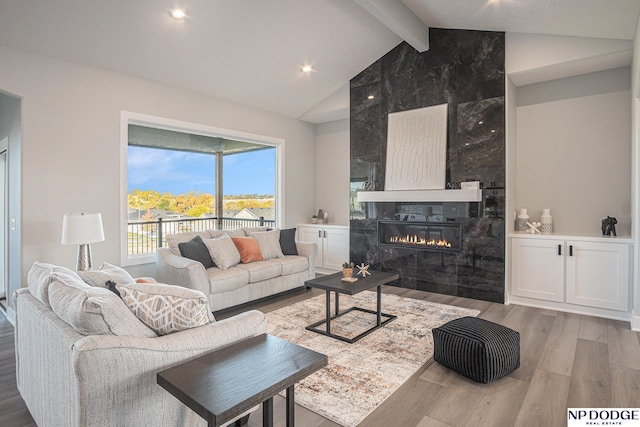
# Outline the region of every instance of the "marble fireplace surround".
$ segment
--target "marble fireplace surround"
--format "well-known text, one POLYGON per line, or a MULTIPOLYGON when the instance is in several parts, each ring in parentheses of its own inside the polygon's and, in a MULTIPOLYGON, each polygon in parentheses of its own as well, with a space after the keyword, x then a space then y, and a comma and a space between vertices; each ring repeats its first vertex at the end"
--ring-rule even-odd
POLYGON ((504 303, 505 248, 505 112, 504 33, 460 30, 430 29, 431 47, 421 54, 405 43, 399 45, 351 80, 350 164, 351 168, 350 259, 357 263, 364 262, 384 271, 397 271, 401 276, 396 286, 504 303), (455 189, 463 181, 480 181, 482 190, 467 198, 449 197, 462 190, 428 190, 429 197, 414 191, 397 191, 395 196, 384 190, 386 162, 388 114, 436 105, 448 103, 447 125, 446 182, 455 189), (434 251, 378 244, 378 221, 396 219, 403 215, 413 215, 431 222, 452 222, 460 224, 462 234, 460 251, 434 251), (359 193, 364 186, 369 191, 359 193))

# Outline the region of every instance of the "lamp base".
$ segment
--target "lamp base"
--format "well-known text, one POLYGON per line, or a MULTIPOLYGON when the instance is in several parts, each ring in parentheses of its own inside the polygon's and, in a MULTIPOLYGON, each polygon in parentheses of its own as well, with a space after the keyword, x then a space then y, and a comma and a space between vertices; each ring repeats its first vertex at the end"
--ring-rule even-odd
POLYGON ((92 270, 91 250, 89 244, 80 244, 78 248, 77 263, 76 271, 87 271, 92 270))

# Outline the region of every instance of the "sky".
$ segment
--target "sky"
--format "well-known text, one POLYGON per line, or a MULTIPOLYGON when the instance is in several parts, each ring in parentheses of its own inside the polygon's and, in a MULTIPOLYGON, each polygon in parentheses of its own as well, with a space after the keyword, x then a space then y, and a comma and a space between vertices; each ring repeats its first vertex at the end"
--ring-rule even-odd
MULTIPOLYGON (((186 193, 190 191, 215 194, 215 156, 211 154, 195 153, 144 147, 128 146, 128 192, 135 190, 155 190, 161 193, 169 192, 174 195, 186 193)), ((225 156, 223 182, 225 195, 253 194, 266 195, 275 195, 275 149, 268 149, 259 151, 225 156)))

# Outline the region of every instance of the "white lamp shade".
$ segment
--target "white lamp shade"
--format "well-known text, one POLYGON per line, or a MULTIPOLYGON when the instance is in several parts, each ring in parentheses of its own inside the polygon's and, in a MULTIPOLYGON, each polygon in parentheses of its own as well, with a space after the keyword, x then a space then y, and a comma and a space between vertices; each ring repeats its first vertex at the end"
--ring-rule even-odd
POLYGON ((65 214, 63 218, 62 237, 62 244, 89 244, 103 241, 105 240, 102 223, 101 213, 87 214, 81 213, 79 214, 65 214))

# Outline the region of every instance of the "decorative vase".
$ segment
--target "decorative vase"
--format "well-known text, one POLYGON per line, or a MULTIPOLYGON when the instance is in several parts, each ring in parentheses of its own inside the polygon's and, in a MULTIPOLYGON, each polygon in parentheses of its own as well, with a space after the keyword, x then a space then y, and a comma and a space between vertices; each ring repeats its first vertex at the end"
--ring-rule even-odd
POLYGON ((543 208, 540 223, 541 221, 541 233, 545 234, 549 234, 552 233, 553 229, 552 221, 552 217, 550 213, 550 209, 544 209, 543 208))
POLYGON ((520 213, 517 218, 517 227, 516 231, 527 231, 527 226, 526 224, 529 220, 529 216, 526 208, 522 208, 521 210, 520 208, 520 213))
POLYGON ((353 268, 343 268, 342 270, 344 279, 345 278, 351 278, 353 275, 353 268))
POLYGON ((322 209, 319 209, 317 216, 319 225, 324 223, 324 214, 322 209))
POLYGON ((323 222, 324 224, 328 224, 329 222, 329 217, 328 212, 325 211, 323 215, 323 222))

